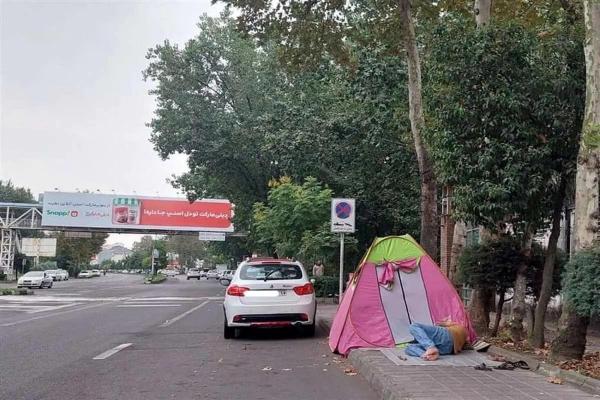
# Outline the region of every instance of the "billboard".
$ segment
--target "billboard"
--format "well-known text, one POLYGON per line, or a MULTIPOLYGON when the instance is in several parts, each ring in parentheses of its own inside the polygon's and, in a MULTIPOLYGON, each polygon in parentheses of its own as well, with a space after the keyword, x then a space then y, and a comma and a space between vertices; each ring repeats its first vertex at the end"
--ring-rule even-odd
POLYGON ((109 228, 138 230, 193 231, 233 232, 234 227, 231 221, 233 216, 233 206, 228 200, 206 199, 196 201, 191 203, 185 199, 174 199, 153 197, 86 193, 44 192, 42 226, 92 228, 109 228))
POLYGON ((56 250, 57 238, 23 238, 21 241, 21 252, 27 256, 36 257, 56 257, 56 250))

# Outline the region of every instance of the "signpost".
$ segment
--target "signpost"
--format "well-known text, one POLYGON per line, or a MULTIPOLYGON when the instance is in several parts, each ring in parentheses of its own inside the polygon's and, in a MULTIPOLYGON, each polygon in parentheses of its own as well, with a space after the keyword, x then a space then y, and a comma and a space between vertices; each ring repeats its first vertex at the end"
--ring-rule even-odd
POLYGON ((151 275, 154 276, 155 272, 155 259, 157 259, 159 257, 160 253, 158 249, 153 248, 152 252, 151 263, 151 275))
POLYGON ((344 247, 344 237, 345 233, 355 233, 355 199, 345 199, 337 198, 331 200, 331 233, 340 233, 340 257, 339 280, 339 301, 341 302, 343 291, 343 283, 344 247))

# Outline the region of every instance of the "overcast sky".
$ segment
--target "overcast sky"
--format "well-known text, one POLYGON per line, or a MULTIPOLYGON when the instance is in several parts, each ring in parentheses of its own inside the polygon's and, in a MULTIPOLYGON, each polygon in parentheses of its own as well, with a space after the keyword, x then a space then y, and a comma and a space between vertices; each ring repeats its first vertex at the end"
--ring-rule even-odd
MULTIPOLYGON (((150 131, 144 124, 151 120, 155 100, 147 94, 151 84, 143 82, 141 72, 147 64, 145 57, 147 49, 167 39, 173 42, 183 43, 197 33, 196 23, 201 14, 218 15, 221 6, 210 6, 210 0, 114 0, 99 1, 83 0, 59 1, 36 0, 0 0, 0 179, 11 179, 14 184, 31 188, 35 195, 58 187, 62 191, 85 190, 146 195, 177 196, 177 191, 165 181, 169 176, 186 171, 185 158, 181 156, 165 161, 160 159, 149 141, 150 131)), ((133 242, 133 235, 113 235, 109 241, 133 242)))

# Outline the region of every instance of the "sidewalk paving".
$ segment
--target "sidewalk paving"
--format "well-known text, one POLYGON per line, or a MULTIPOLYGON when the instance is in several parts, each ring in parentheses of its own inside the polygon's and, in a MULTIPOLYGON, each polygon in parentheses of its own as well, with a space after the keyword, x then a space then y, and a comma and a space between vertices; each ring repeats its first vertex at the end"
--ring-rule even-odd
MULTIPOLYGON (((357 370, 385 400, 428 400, 432 399, 457 400, 565 400, 600 399, 600 395, 588 393, 568 384, 558 385, 547 382, 546 377, 531 371, 521 370, 505 371, 501 370, 479 371, 470 366, 439 365, 396 365, 382 350, 372 349, 352 350, 348 358, 357 370)), ((319 304, 317 324, 328 331, 337 309, 337 305, 319 304)))

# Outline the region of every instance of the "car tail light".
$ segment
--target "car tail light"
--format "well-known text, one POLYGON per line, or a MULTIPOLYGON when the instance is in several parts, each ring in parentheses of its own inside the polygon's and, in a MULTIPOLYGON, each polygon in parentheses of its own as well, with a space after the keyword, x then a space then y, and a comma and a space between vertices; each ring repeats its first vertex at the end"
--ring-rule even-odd
POLYGON ((294 292, 298 295, 308 295, 314 293, 314 289, 312 283, 306 283, 305 285, 294 287, 294 292))
POLYGON ((231 296, 244 296, 244 293, 250 289, 246 287, 236 286, 238 285, 231 285, 233 286, 229 286, 227 290, 227 294, 231 296))

